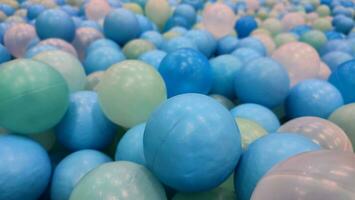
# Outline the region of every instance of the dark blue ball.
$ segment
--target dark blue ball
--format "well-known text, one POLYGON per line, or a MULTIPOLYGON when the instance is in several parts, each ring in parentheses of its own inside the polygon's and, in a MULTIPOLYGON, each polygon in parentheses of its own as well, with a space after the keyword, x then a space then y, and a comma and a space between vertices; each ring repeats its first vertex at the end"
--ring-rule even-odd
POLYGON ((235 25, 235 29, 237 32, 239 38, 244 38, 249 36, 251 32, 257 28, 258 26, 256 20, 251 16, 245 16, 243 17, 242 17, 238 20, 237 21, 235 25))
POLYGON ((33 19, 37 18, 38 15, 43 12, 46 8, 46 7, 40 4, 32 4, 34 5, 30 5, 27 9, 27 17, 29 20, 33 20, 33 19))
POLYGON ((334 40, 341 39, 345 39, 346 37, 344 34, 333 30, 325 32, 325 34, 328 40, 334 40))
POLYGON ((348 34, 352 29, 354 26, 354 22, 352 18, 347 17, 343 15, 336 15, 338 16, 334 17, 332 23, 335 29, 335 31, 340 32, 344 34, 348 34))
POLYGON ((329 82, 335 86, 341 93, 344 99, 345 104, 355 102, 355 89, 354 91, 355 85, 355 59, 353 59, 342 64, 332 73, 329 79, 329 82))

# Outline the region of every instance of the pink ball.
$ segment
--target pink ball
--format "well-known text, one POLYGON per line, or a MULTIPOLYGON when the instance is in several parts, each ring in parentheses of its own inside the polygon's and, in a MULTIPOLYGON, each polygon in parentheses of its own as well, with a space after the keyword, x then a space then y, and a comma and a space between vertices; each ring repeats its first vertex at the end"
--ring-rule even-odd
POLYGON ((91 42, 95 41, 95 40, 103 38, 103 37, 102 33, 95 29, 94 28, 84 27, 85 28, 80 28, 76 30, 75 38, 73 42, 72 43, 76 50, 78 54, 80 60, 83 60, 85 56, 85 51, 87 47, 91 44, 91 42))
POLYGON ((108 0, 90 0, 85 6, 85 12, 87 19, 99 22, 102 22, 105 16, 110 12, 111 8, 110 4, 106 1, 108 0))
POLYGON ((287 31, 290 30, 295 27, 300 25, 304 25, 306 22, 305 23, 305 18, 302 13, 292 12, 294 13, 289 13, 284 16, 281 21, 284 29, 285 30, 287 31))

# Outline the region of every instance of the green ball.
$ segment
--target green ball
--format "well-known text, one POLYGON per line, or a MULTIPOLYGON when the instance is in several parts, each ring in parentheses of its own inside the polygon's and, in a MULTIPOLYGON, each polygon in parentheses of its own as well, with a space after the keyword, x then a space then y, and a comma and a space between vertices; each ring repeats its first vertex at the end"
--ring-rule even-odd
POLYGON ((318 30, 312 30, 305 33, 301 36, 300 41, 308 44, 315 48, 318 52, 322 46, 327 42, 327 38, 324 33, 318 30))
POLYGON ((46 51, 38 54, 32 59, 43 62, 49 65, 61 73, 61 74, 67 82, 68 85, 71 93, 72 92, 79 91, 84 89, 86 84, 86 75, 83 67, 79 60, 77 58, 66 52, 58 50, 55 50, 51 51, 46 51))
POLYGON ((330 115, 329 120, 336 124, 341 128, 342 128, 352 142, 352 146, 355 147, 355 103, 350 103, 352 104, 348 104, 341 107, 336 110, 330 115))
POLYGON ((150 42, 146 40, 140 39, 134 39, 136 40, 132 40, 129 42, 124 46, 123 51, 124 55, 129 59, 138 59, 140 55, 141 55, 147 52, 155 49, 155 46, 150 42))
POLYGON ((313 28, 317 30, 324 31, 322 32, 328 31, 332 29, 332 25, 330 20, 325 18, 319 18, 315 20, 313 24, 313 28))
POLYGON ((88 174, 81 179, 74 189, 70 197, 70 200, 110 200, 108 199, 119 200, 123 199, 132 200, 166 200, 167 198, 163 187, 156 178, 152 175, 150 171, 143 166, 131 162, 123 161, 113 162, 104 164, 94 169, 88 174))
POLYGON ((282 46, 284 44, 297 41, 297 39, 296 35, 295 35, 291 33, 281 33, 277 35, 274 39, 275 45, 278 47, 282 46))
POLYGON ((0 126, 4 127, 12 132, 26 134, 42 132, 51 128, 57 124, 66 112, 69 102, 69 90, 66 82, 59 72, 48 65, 44 63, 28 59, 17 59, 3 64, 0 68, 0 126))
POLYGON ((266 19, 261 25, 261 29, 262 28, 267 30, 274 36, 282 32, 283 29, 282 24, 280 21, 280 20, 273 18, 268 18, 270 19, 266 19))
POLYGON ((330 9, 329 7, 325 5, 322 5, 318 7, 316 11, 320 17, 325 17, 330 15, 330 9))
POLYGON ((97 87, 99 98, 99 102, 104 113, 110 120, 123 127, 129 128, 146 121, 153 110, 167 98, 165 83, 162 78, 155 68, 143 62, 135 60, 128 60, 113 65, 106 71, 97 87))
POLYGON ((242 143, 242 149, 245 151, 249 145, 250 144, 257 139, 267 134, 267 131, 258 124, 255 122, 247 119, 241 118, 236 118, 236 122, 240 131, 241 135, 242 143))
POLYGON ((218 187, 210 191, 195 193, 179 193, 174 196, 172 200, 235 200, 236 198, 234 192, 226 189, 224 188, 218 187))

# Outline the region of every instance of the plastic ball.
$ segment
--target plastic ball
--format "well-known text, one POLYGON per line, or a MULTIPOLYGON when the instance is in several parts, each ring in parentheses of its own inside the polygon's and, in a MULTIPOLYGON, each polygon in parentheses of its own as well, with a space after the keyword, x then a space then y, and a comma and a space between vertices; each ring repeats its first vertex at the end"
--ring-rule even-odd
POLYGON ((230 53, 234 51, 237 45, 238 41, 239 40, 235 37, 230 35, 223 37, 218 40, 216 50, 217 55, 229 54, 230 53))
POLYGON ((157 50, 151 50, 153 51, 149 51, 141 55, 140 55, 138 59, 156 68, 157 70, 159 67, 161 62, 167 54, 163 51, 157 50))
POLYGON ((17 133, 36 133, 44 131, 51 128, 59 122, 59 121, 65 113, 68 106, 69 89, 65 80, 60 73, 47 64, 41 62, 25 59, 18 59, 3 64, 0 69, 0 86, 2 89, 0 92, 0 125, 5 128, 17 133))
POLYGON ((20 200, 24 199, 33 200, 37 200, 45 189, 50 180, 51 172, 51 164, 48 156, 45 150, 37 143, 30 139, 23 137, 11 135, 0 135, 0 156, 2 161, 0 167, 0 199, 13 200, 20 200))
POLYGON ((196 13, 195 8, 188 4, 181 4, 177 6, 174 11, 173 16, 178 16, 182 17, 187 20, 187 22, 191 25, 195 24, 196 20, 196 13))
POLYGON ((50 45, 37 45, 28 49, 27 50, 24 57, 27 58, 31 58, 35 56, 40 53, 54 50, 58 50, 59 49, 55 47, 50 45))
POLYGON ((70 101, 70 105, 68 111, 62 119, 60 123, 56 126, 55 130, 58 141, 67 148, 72 151, 86 149, 102 149, 108 145, 114 136, 116 132, 115 125, 108 120, 103 113, 100 108, 98 101, 97 95, 95 92, 87 91, 82 91, 71 94, 70 101))
POLYGON ((128 128, 134 126, 147 120, 152 111, 162 102, 166 99, 166 88, 163 79, 153 67, 140 61, 132 60, 128 60, 112 65, 105 73, 98 86, 99 101, 105 115, 112 121, 121 126, 128 128))
POLYGON ((339 51, 332 51, 322 56, 322 60, 330 67, 331 71, 334 71, 342 64, 355 58, 349 54, 345 52, 339 51))
POLYGON ((102 47, 109 47, 114 49, 120 51, 120 48, 118 44, 111 40, 110 39, 102 38, 103 39, 98 39, 90 43, 90 44, 87 48, 86 50, 86 54, 89 54, 90 52, 102 47))
POLYGON ((92 28, 98 30, 98 31, 102 31, 102 29, 101 25, 97 22, 89 20, 83 20, 85 21, 81 21, 77 26, 77 28, 92 28))
POLYGON ((156 25, 151 22, 148 18, 140 14, 136 14, 136 15, 139 25, 141 33, 148 31, 151 31, 155 29, 156 27, 156 25))
POLYGON ((232 55, 239 59, 244 65, 248 63, 249 63, 254 60, 262 57, 262 54, 255 50, 250 48, 239 48, 237 49, 230 54, 232 55))
POLYGON ((165 184, 179 191, 188 192, 194 192, 208 190, 217 186, 227 179, 236 165, 241 154, 241 148, 240 135, 235 122, 231 114, 220 104, 211 98, 200 94, 183 94, 169 99, 160 105, 153 113, 147 122, 144 134, 144 154, 148 168, 165 184), (183 143, 184 148, 180 148, 183 143))
POLYGON ((188 31, 184 36, 192 40, 197 46, 198 50, 202 53, 207 57, 211 57, 215 51, 217 44, 217 43, 212 34, 207 31, 203 30, 190 30, 192 31, 188 31))
POLYGON ((254 37, 248 37, 241 40, 237 43, 236 49, 241 48, 250 48, 255 50, 259 52, 262 56, 266 55, 267 51, 267 50, 263 44, 260 40, 254 37))
POLYGON ((249 63, 244 67, 239 70, 235 77, 235 91, 237 96, 242 102, 255 103, 263 105, 271 108, 280 105, 284 100, 288 94, 290 81, 287 74, 286 70, 280 65, 275 61, 269 58, 259 58, 254 60, 249 63), (267 96, 269 98, 264 98, 267 96))
POLYGON ((120 8, 119 8, 110 12, 105 18, 103 28, 104 26, 104 32, 106 37, 113 40, 119 44, 119 45, 123 45, 127 42, 139 36, 140 32, 139 24, 136 15, 132 12, 131 11, 120 8))
POLYGON ((99 22, 103 20, 106 15, 110 12, 112 8, 106 0, 89 0, 88 3, 86 3, 84 7, 85 11, 85 15, 87 18, 87 19, 99 22))
POLYGON ((339 32, 333 31, 332 30, 330 31, 325 32, 325 34, 328 40, 334 40, 341 39, 345 39, 346 37, 345 35, 339 32))
POLYGON ((161 48, 164 42, 164 38, 163 37, 159 32, 153 31, 147 31, 143 33, 140 37, 142 39, 149 41, 153 44, 158 48, 161 48))
POLYGON ((76 57, 78 57, 77 53, 74 47, 69 43, 61 39, 54 38, 50 38, 50 39, 43 40, 38 43, 38 45, 49 45, 54 47, 58 49, 66 52, 71 54, 76 57))
POLYGON ((16 24, 9 27, 5 33, 4 38, 4 43, 9 52, 16 58, 23 57, 26 51, 27 46, 32 40, 37 38, 36 32, 33 26, 27 24, 19 23, 21 24, 16 24))
POLYGON ((37 18, 38 15, 43 12, 46 8, 41 4, 32 4, 34 5, 30 5, 27 9, 27 18, 31 20, 37 18))
POLYGON ((305 23, 305 19, 303 15, 303 14, 296 12, 290 12, 283 17, 281 21, 284 30, 290 30, 295 27, 299 25, 304 25, 305 23))
POLYGON ((298 36, 302 36, 305 32, 306 33, 312 29, 310 26, 306 25, 299 25, 294 27, 289 31, 292 33, 293 33, 298 36))
POLYGON ((291 82, 291 88, 299 82, 306 79, 315 78, 318 74, 320 66, 320 59, 318 54, 316 50, 311 46, 305 43, 299 42, 292 42, 283 45, 277 49, 273 52, 272 57, 274 59, 282 65, 287 71, 289 75, 291 82))
POLYGON ((78 183, 74 189, 70 197, 70 200, 80 200, 84 199, 88 200, 107 199, 113 198, 116 199, 144 199, 167 200, 163 186, 159 182, 151 173, 149 170, 142 166, 131 162, 123 161, 118 162, 112 162, 101 165, 93 170, 78 183))
POLYGON ((301 36, 300 41, 306 43, 310 45, 317 50, 318 50, 327 42, 327 38, 324 33, 318 30, 311 30, 305 33, 301 36))
POLYGON ((159 67, 159 71, 165 82, 167 88, 167 92, 169 97, 184 93, 198 93, 207 94, 210 90, 212 86, 212 69, 206 57, 202 54, 195 50, 191 49, 183 48, 185 49, 179 49, 168 54, 165 57, 162 61, 159 67))
POLYGON ((97 30, 93 28, 89 28, 83 27, 85 28, 79 28, 77 29, 75 34, 75 38, 72 43, 78 54, 79 59, 82 60, 85 58, 85 52, 86 50, 93 41, 103 38, 103 37, 102 33, 97 30))
POLYGON ((350 103, 352 104, 348 104, 341 107, 336 110, 330 115, 329 120, 336 124, 345 131, 345 132, 350 139, 352 143, 353 147, 355 147, 355 126, 353 122, 353 121, 355 118, 355 103, 350 103))
POLYGON ((320 53, 322 56, 330 52, 335 51, 339 51, 347 53, 354 56, 353 54, 353 50, 350 42, 346 40, 340 39, 336 39, 338 40, 331 40, 326 43, 322 48, 320 51, 320 53))
POLYGON ((147 17, 157 25, 161 31, 169 18, 171 14, 171 9, 168 1, 166 0, 147 0, 147 2, 145 5, 145 13, 147 17))
POLYGON ((124 3, 123 5, 123 9, 124 8, 133 12, 141 16, 142 16, 143 12, 144 12, 141 6, 140 8, 140 5, 135 3, 124 3))
POLYGON ((343 98, 339 90, 329 83, 325 81, 321 80, 314 79, 310 79, 301 82, 291 89, 290 93, 286 101, 286 112, 289 118, 295 118, 305 116, 314 116, 322 118, 326 118, 335 110, 339 107, 343 105, 343 98))
POLYGON ((8 61, 11 59, 11 56, 8 50, 1 44, 0 45, 0 64, 8 61))
POLYGON ((320 66, 320 70, 318 74, 318 77, 316 78, 323 80, 328 80, 328 79, 331 74, 331 70, 328 65, 327 65, 323 62, 321 62, 320 66))
POLYGON ((231 100, 224 96, 217 94, 210 94, 212 95, 208 95, 211 97, 221 104, 226 108, 228 109, 228 110, 233 108, 235 106, 234 102, 231 101, 231 100))
POLYGON ((267 51, 267 55, 272 54, 272 53, 275 49, 276 46, 274 41, 273 40, 269 35, 265 34, 259 34, 252 36, 258 39, 258 40, 262 42, 262 43, 266 49, 267 51))
POLYGON ((282 26, 281 22, 277 19, 273 18, 270 18, 266 19, 266 20, 262 22, 261 27, 262 28, 266 29, 267 30, 274 36, 275 36, 282 32, 282 26))
POLYGON ((182 36, 178 36, 178 37, 173 38, 169 40, 164 43, 162 49, 168 53, 174 52, 175 51, 179 49, 182 49, 186 48, 198 50, 198 48, 196 44, 190 39, 186 37, 182 36))
POLYGON ((248 119, 252 121, 254 121, 263 127, 267 132, 272 133, 276 131, 280 126, 280 123, 276 115, 269 109, 263 106, 256 104, 246 103, 248 104, 242 104, 236 107, 231 110, 231 114, 236 118, 241 118, 248 119))
POLYGON ((67 41, 70 42, 74 39, 75 33, 75 26, 73 21, 70 16, 63 11, 59 9, 50 9, 41 13, 36 19, 35 25, 38 36, 42 39, 55 38, 59 38, 67 41))
POLYGON ((313 23, 312 27, 317 30, 324 31, 322 32, 328 31, 332 29, 332 26, 331 21, 326 18, 320 18, 316 19, 313 23))
POLYGON ((104 71, 97 71, 95 72, 94 72, 87 76, 87 82, 85 88, 87 90, 95 91, 97 90, 97 86, 98 84, 101 80, 104 74, 104 71))
POLYGON ((233 32, 235 21, 235 16, 233 11, 226 5, 222 3, 214 3, 216 4, 211 4, 206 6, 203 12, 202 17, 203 15, 202 22, 205 28, 217 38, 220 38, 225 36, 233 32))
POLYGON ((353 148, 350 140, 342 129, 335 124, 330 121, 321 118, 315 117, 301 117, 291 120, 284 124, 279 128, 278 132, 287 132, 291 133, 300 134, 309 138, 314 142, 320 145, 322 148, 332 150, 348 151, 353 152, 353 148))
POLYGON ((291 33, 281 33, 277 35, 276 35, 274 39, 276 47, 279 47, 285 44, 293 42, 296 42, 298 39, 296 35, 291 33))
POLYGON ((178 193, 171 199, 174 200, 235 200, 236 197, 235 196, 234 192, 227 189, 220 187, 215 188, 215 189, 208 191, 196 193, 178 193))
POLYGON ((144 123, 133 127, 128 130, 121 139, 118 144, 117 147, 115 155, 115 160, 118 161, 128 161, 143 165, 145 165, 145 161, 143 145, 143 136, 146 124, 144 123))
POLYGON ((279 163, 293 156, 306 152, 319 150, 320 149, 319 145, 315 144, 309 139, 303 136, 295 134, 289 134, 286 133, 282 134, 268 134, 260 138, 251 144, 245 152, 242 157, 235 172, 235 177, 234 181, 237 198, 241 200, 249 200, 255 187, 260 179, 274 166, 279 163))
POLYGON ((246 119, 242 118, 236 118, 236 122, 238 126, 239 130, 241 134, 242 144, 242 148, 244 152, 250 144, 259 138, 267 134, 267 131, 263 128, 257 123, 251 120, 246 119))
POLYGON ((150 42, 146 40, 140 39, 130 40, 124 47, 123 50, 124 55, 128 58, 126 59, 136 59, 141 55, 147 52, 155 49, 155 46, 150 42))
POLYGON ((235 91, 234 85, 235 77, 238 72, 242 67, 243 64, 239 59, 232 55, 221 55, 210 60, 210 64, 212 69, 212 73, 213 81, 210 93, 216 94, 220 94, 232 99, 234 98, 235 94, 234 90, 235 91))
POLYGON ((335 31, 340 32, 342 33, 347 34, 351 31, 354 26, 354 22, 352 18, 347 17, 343 15, 339 15, 339 16, 334 17, 332 22, 334 26, 335 30, 335 31))
POLYGON ((259 183, 255 190, 251 199, 256 200, 271 199, 275 200, 294 199, 351 199, 354 195, 351 189, 355 182, 353 178, 355 175, 355 158, 354 154, 346 152, 321 150, 298 155, 287 160, 274 167, 259 183))
POLYGON ((343 97, 345 103, 350 103, 355 102, 355 93, 353 89, 354 89, 355 85, 355 59, 353 59, 342 64, 333 71, 328 81, 332 84, 339 90, 343 97))
POLYGON ((50 50, 52 51, 47 51, 40 53, 33 57, 33 59, 47 64, 57 70, 63 77, 66 81, 68 85, 70 92, 74 92, 76 91, 83 90, 85 86, 86 82, 86 77, 84 69, 79 60, 75 57, 70 54, 63 51, 57 50, 50 50))
POLYGON ((84 61, 85 70, 87 74, 90 74, 97 71, 104 71, 114 64, 118 63, 122 61, 126 58, 123 53, 119 50, 118 49, 107 46, 108 47, 101 47, 88 51, 88 52, 84 61))
POLYGON ((64 158, 57 166, 53 174, 51 186, 51 200, 68 200, 72 191, 77 183, 87 174, 92 170, 99 166, 112 160, 109 157, 102 153, 98 151, 92 150, 82 150, 71 154, 64 158))
POLYGON ((249 36, 252 31, 258 27, 258 25, 254 18, 255 17, 249 16, 246 16, 239 18, 236 23, 235 26, 236 31, 237 31, 239 39, 240 38, 244 38, 249 36))

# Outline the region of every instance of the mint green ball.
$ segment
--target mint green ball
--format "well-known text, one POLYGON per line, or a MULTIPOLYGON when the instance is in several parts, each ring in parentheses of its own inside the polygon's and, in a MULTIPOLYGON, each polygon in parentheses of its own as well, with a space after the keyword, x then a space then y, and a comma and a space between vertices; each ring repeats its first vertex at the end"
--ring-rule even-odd
POLYGON ((60 73, 47 64, 29 59, 17 59, 0 65, 0 126, 13 132, 27 134, 43 132, 55 126, 61 119, 67 110, 69 102, 69 91, 67 83, 60 73))
POLYGON ((300 41, 308 44, 315 48, 318 52, 322 46, 327 42, 327 38, 324 33, 318 30, 312 30, 305 33, 301 36, 300 41))
POLYGON ((325 18, 319 18, 315 20, 313 24, 313 28, 317 30, 324 31, 322 32, 328 31, 332 29, 332 25, 330 20, 325 18))
POLYGON ((141 55, 147 52, 155 49, 155 46, 150 42, 146 40, 140 39, 134 39, 136 40, 132 40, 125 45, 123 49, 123 52, 127 59, 138 59, 140 55, 141 55))
POLYGON ((298 40, 297 39, 296 35, 295 35, 291 33, 282 33, 275 36, 274 41, 276 46, 278 47, 282 46, 282 45, 290 42, 294 42, 298 40))
POLYGON ((320 17, 325 17, 330 15, 330 9, 329 7, 325 5, 322 5, 318 7, 316 11, 320 17))
POLYGON ((104 113, 110 120, 123 127, 129 128, 146 121, 154 109, 164 101, 165 101, 167 96, 165 84, 162 78, 155 68, 143 62, 136 60, 127 60, 113 65, 105 72, 98 85, 97 90, 99 98, 99 102, 104 113))
POLYGON ((261 27, 262 28, 267 30, 274 36, 282 32, 283 30, 282 24, 280 20, 273 18, 269 18, 262 22, 261 27))

